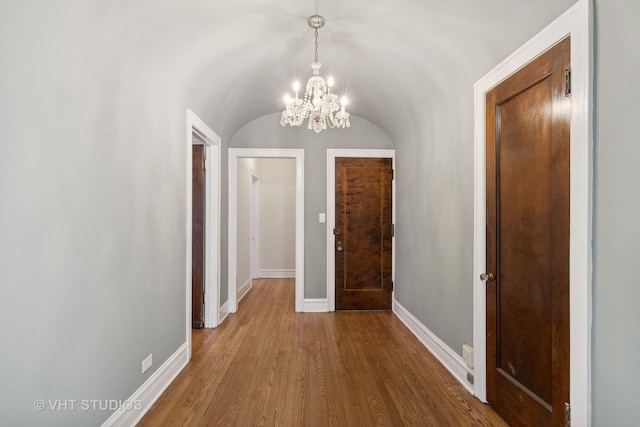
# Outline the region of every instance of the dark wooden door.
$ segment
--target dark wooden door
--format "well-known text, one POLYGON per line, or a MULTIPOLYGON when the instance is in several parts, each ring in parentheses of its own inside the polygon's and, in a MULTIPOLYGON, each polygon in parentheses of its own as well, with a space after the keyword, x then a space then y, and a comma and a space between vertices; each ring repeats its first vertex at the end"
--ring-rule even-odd
POLYGON ((505 420, 514 426, 563 426, 565 422, 565 404, 569 402, 569 213, 570 95, 566 92, 565 71, 570 67, 570 42, 565 39, 489 92, 486 97, 487 125, 487 271, 492 274, 486 283, 487 307, 487 400, 505 420))
POLYGON ((204 234, 205 202, 205 153, 203 145, 193 145, 192 150, 192 156, 193 160, 192 167, 192 328, 202 328, 204 324, 203 306, 204 302, 204 234))
POLYGON ((387 310, 391 308, 392 286, 392 184, 393 174, 391 158, 336 158, 335 173, 335 215, 336 221, 334 233, 336 304, 336 309, 363 310, 387 310))

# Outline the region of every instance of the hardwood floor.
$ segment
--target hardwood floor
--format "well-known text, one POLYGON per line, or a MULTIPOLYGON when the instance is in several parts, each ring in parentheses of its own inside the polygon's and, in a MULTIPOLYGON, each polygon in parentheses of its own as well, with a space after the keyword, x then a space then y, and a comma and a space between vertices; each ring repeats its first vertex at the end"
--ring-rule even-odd
POLYGON ((398 426, 504 426, 508 425, 491 409, 469 394, 391 312, 294 313, 294 279, 255 279, 253 288, 241 302, 238 313, 231 315, 216 329, 193 330, 191 361, 140 422, 139 426, 398 426))

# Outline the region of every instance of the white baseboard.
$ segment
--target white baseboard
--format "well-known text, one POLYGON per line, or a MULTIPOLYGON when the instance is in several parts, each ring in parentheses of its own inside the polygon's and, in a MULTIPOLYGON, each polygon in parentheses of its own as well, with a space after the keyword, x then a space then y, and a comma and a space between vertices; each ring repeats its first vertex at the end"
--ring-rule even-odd
POLYGON ((134 426, 146 413, 169 385, 188 363, 188 357, 187 344, 183 343, 126 401, 128 405, 123 405, 110 416, 102 425, 102 427, 127 427, 134 426), (138 402, 142 404, 139 410, 138 402))
POLYGON ((237 302, 239 303, 246 294, 251 290, 252 286, 252 280, 250 277, 238 290, 237 302))
POLYGON ((464 362, 462 357, 449 347, 432 332, 417 319, 395 299, 393 299, 392 308, 393 312, 425 346, 444 366, 470 393, 474 394, 473 385, 468 382, 466 378, 467 373, 473 373, 464 362))
POLYGON ((260 269, 259 274, 260 278, 295 278, 295 269, 260 269))
POLYGON ((328 302, 327 298, 304 298, 303 312, 328 312, 328 302))
POLYGON ((219 325, 225 320, 229 313, 228 304, 229 306, 228 300, 220 307, 219 314, 218 325, 219 325))

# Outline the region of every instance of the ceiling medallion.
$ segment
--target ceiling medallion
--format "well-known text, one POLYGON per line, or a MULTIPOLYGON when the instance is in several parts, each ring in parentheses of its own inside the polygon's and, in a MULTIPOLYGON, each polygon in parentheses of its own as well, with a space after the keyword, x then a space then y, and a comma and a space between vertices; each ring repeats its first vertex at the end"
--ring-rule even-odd
POLYGON ((328 126, 332 128, 341 128, 350 127, 349 114, 344 110, 348 100, 344 96, 338 104, 338 96, 330 91, 334 83, 333 77, 329 77, 325 80, 319 73, 322 64, 318 61, 318 29, 324 26, 325 20, 322 16, 314 15, 308 18, 308 25, 314 29, 315 43, 315 52, 314 61, 311 65, 314 74, 308 80, 303 98, 299 97, 300 84, 297 80, 292 86, 295 93, 294 99, 288 93, 285 97, 286 108, 282 111, 281 126, 300 126, 308 117, 308 128, 318 133, 328 126))

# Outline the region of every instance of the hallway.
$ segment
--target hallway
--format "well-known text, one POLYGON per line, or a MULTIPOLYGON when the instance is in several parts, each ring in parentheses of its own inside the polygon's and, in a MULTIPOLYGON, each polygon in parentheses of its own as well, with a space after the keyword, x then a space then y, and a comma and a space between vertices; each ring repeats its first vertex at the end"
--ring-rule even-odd
POLYGON ((139 426, 178 425, 198 426, 208 425, 252 426, 256 425, 293 426, 403 426, 501 426, 506 425, 492 409, 469 394, 391 312, 294 313, 294 279, 255 279, 253 288, 241 302, 238 313, 230 316, 216 329, 193 330, 192 360, 140 422, 139 426))

